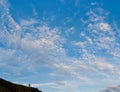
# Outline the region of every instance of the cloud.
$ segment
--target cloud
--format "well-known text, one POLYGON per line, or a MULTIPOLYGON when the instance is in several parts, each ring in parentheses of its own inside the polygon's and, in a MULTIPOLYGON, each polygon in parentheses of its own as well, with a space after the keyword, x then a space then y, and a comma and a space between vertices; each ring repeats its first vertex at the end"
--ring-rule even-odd
POLYGON ((83 24, 87 26, 87 28, 85 29, 86 30, 80 33, 85 35, 80 35, 80 38, 83 39, 84 39, 84 40, 76 42, 75 45, 78 45, 78 42, 82 49, 83 45, 85 46, 83 47, 87 47, 89 48, 90 46, 90 50, 93 49, 93 51, 96 50, 95 52, 96 54, 97 50, 99 51, 104 49, 106 50, 106 54, 109 54, 115 51, 115 47, 117 47, 118 43, 119 45, 118 41, 116 41, 117 38, 115 34, 116 33, 114 32, 118 30, 114 30, 114 27, 116 26, 110 25, 109 21, 106 21, 108 14, 109 13, 107 13, 102 9, 99 8, 95 9, 89 9, 91 10, 87 12, 88 20, 86 23, 83 24))
MULTIPOLYGON (((5 64, 7 65, 1 68, 6 69, 9 64, 13 67, 17 67, 18 64, 19 68, 23 68, 23 70, 27 66, 29 66, 28 69, 38 65, 38 66, 45 65, 50 65, 54 62, 56 62, 58 61, 58 57, 64 55, 64 50, 62 47, 63 42, 64 44, 64 39, 60 36, 59 29, 57 28, 50 28, 48 25, 44 24, 41 25, 41 22, 38 23, 38 21, 34 19, 26 20, 21 20, 20 26, 16 21, 15 21, 9 12, 9 10, 8 6, 4 6, 7 1, 0 1, 1 7, 3 8, 0 8, 2 14, 0 15, 0 19, 2 20, 0 24, 1 25, 0 32, 0 47, 1 45, 0 52, 1 50, 0 59, 1 64, 3 62, 7 63, 5 64), (37 25, 39 26, 36 26, 37 25)), ((13 70, 14 69, 10 70, 13 71, 13 70)))
POLYGON ((20 24, 22 27, 25 26, 30 26, 38 23, 38 21, 34 19, 30 19, 28 20, 22 20, 20 24))
POLYGON ((101 62, 103 61, 99 62, 95 62, 96 64, 95 63, 96 67, 97 67, 101 70, 110 70, 110 71, 114 70, 114 66, 113 65, 106 62, 101 62))
MULTIPOLYGON (((83 23, 85 27, 83 30, 78 32, 76 28, 73 26, 69 28, 65 31, 67 35, 74 35, 74 33, 80 34, 79 38, 78 39, 73 41, 74 42, 69 41, 70 43, 66 42, 66 41, 70 40, 62 35, 62 31, 57 27, 56 26, 52 27, 43 21, 34 19, 35 18, 26 19, 22 19, 19 24, 16 22, 9 12, 9 8, 4 4, 8 2, 7 1, 1 0, 0 3, 0 19, 2 20, 0 23, 0 53, 0 68, 2 72, 3 73, 0 73, 5 75, 11 73, 14 75, 22 75, 23 70, 26 70, 26 72, 34 72, 39 71, 36 69, 43 67, 47 69, 51 69, 52 70, 48 73, 49 77, 50 77, 54 78, 52 82, 48 82, 40 84, 33 84, 33 86, 38 87, 49 86, 49 87, 57 89, 74 88, 74 85, 71 83, 74 82, 76 88, 80 85, 86 84, 86 85, 97 82, 102 83, 106 79, 112 80, 116 79, 112 77, 120 78, 119 77, 120 74, 119 69, 120 50, 119 47, 120 45, 115 33, 114 26, 108 21, 106 21, 108 14, 107 12, 106 12, 101 8, 90 9, 86 14, 87 20, 83 23), (72 56, 68 55, 73 53, 77 53, 77 55, 72 56), (75 52, 68 53, 67 50, 72 50, 75 52), (70 49, 66 48, 66 44, 71 47, 70 49), (55 83, 54 80, 57 80, 55 83), (114 63, 111 61, 115 61, 114 63), (95 76, 94 78, 92 77, 95 76)), ((60 0, 63 1, 65 0, 60 0)))
MULTIPOLYGON (((4 35, 1 36, 1 39, 3 39, 1 42, 2 45, 3 43, 3 47, 1 47, 1 56, 0 54, 1 60, 1 64, 4 60, 5 62, 5 66, 3 67, 1 68, 5 69, 3 70, 8 69, 6 66, 9 66, 9 70, 12 70, 8 72, 12 72, 15 70, 14 75, 16 75, 18 70, 21 74, 22 72, 22 70, 26 69, 26 71, 30 71, 35 68, 37 67, 41 67, 45 66, 46 67, 56 69, 54 70, 57 70, 52 72, 59 75, 61 74, 64 76, 69 76, 72 78, 74 77, 80 80, 85 80, 88 78, 81 76, 83 75, 79 74, 78 73, 74 67, 76 66, 71 66, 67 63, 69 62, 70 63, 71 61, 69 57, 67 55, 65 51, 65 48, 63 48, 63 45, 65 41, 64 37, 61 36, 60 31, 57 27, 52 28, 46 24, 41 24, 41 22, 42 21, 33 19, 27 20, 21 20, 20 25, 13 19, 9 13, 4 15, 6 16, 5 17, 9 19, 8 23, 8 27, 6 29, 6 26, 3 20, 3 25, 5 29, 2 31, 0 32, 4 35), (7 39, 4 39, 5 37, 7 39), (16 67, 18 69, 15 69, 16 67), (5 56, 2 55, 4 54, 5 56), (10 29, 10 33, 9 31, 10 29), (6 30, 6 34, 5 32, 6 30)), ((70 31, 74 29, 73 27, 69 29, 70 31)), ((6 22, 8 21, 4 21, 6 22)))
POLYGON ((91 2, 90 4, 93 6, 99 4, 96 2, 91 2))
POLYGON ((109 87, 106 89, 98 91, 100 92, 119 92, 120 90, 120 86, 113 86, 109 87))
MULTIPOLYGON (((66 67, 70 67, 69 69, 72 70, 71 68, 67 63, 65 67, 64 67, 61 67, 62 63, 63 63, 69 60, 66 55, 65 49, 63 47, 64 42, 65 42, 64 38, 60 35, 60 32, 58 28, 56 27, 52 28, 49 26, 45 24, 41 24, 41 22, 42 21, 33 19, 27 20, 21 20, 20 24, 19 24, 14 20, 10 14, 10 13, 5 14, 7 11, 2 12, 6 15, 4 15, 9 21, 4 20, 1 24, 3 25, 3 30, 1 29, 3 31, 0 31, 2 35, 1 34, 1 39, 0 44, 2 45, 0 49, 0 64, 2 71, 1 75, 12 74, 12 76, 22 76, 23 71, 26 70, 25 72, 36 72, 38 67, 41 67, 52 68, 59 71, 57 71, 56 75, 57 73, 59 76, 61 71, 58 70, 63 70, 62 71, 66 70, 66 73, 68 68, 67 69, 65 68, 66 67)), ((61 81, 61 82, 52 83, 48 83, 50 87, 55 88, 57 87, 58 89, 62 88, 66 88, 67 86, 72 87, 72 85, 71 85, 66 82, 61 81)), ((69 71, 68 73, 71 76, 76 76, 71 74, 70 74, 73 71, 69 71)), ((4 7, 7 8, 7 7, 8 6, 4 7)), ((1 10, 3 9, 1 8, 0 8, 1 10)), ((67 74, 62 74, 65 75, 67 74)))
POLYGON ((65 32, 68 37, 69 35, 74 33, 75 29, 74 27, 69 27, 71 28, 68 28, 65 32))
MULTIPOLYGON (((74 62, 77 62, 73 60, 73 61, 69 61, 69 63, 71 63, 71 65, 68 64, 60 64, 58 63, 58 64, 54 64, 55 69, 56 68, 56 71, 54 73, 52 73, 53 76, 59 75, 59 76, 66 78, 66 79, 77 79, 79 81, 79 80, 83 82, 88 82, 89 81, 89 78, 88 78, 82 75, 82 74, 81 75, 79 70, 82 70, 82 68, 80 69, 80 67, 77 67, 77 65, 76 66, 74 62), (69 76, 69 78, 66 77, 69 76), (78 69, 79 69, 79 70, 78 69), (79 73, 78 73, 79 72, 79 73)), ((84 67, 84 66, 83 66, 84 67)), ((83 69, 84 70, 84 69, 83 69)))
POLYGON ((72 90, 70 89, 75 89, 76 87, 77 86, 73 85, 74 84, 69 82, 71 81, 56 81, 54 82, 45 83, 37 84, 32 84, 33 87, 47 87, 59 90, 67 89, 72 90))
MULTIPOLYGON (((80 61, 83 66, 81 68, 83 67, 85 71, 86 70, 89 75, 92 75, 88 73, 92 72, 94 76, 98 75, 100 76, 104 76, 106 78, 110 78, 110 74, 113 74, 114 77, 120 75, 118 74, 119 72, 117 67, 116 69, 116 63, 110 62, 115 60, 113 58, 119 59, 119 56, 117 56, 113 55, 116 53, 116 55, 120 55, 118 53, 119 49, 116 48, 119 46, 119 42, 116 40, 117 38, 115 34, 116 34, 115 32, 119 30, 117 29, 118 30, 113 29, 115 28, 110 21, 106 21, 106 20, 108 17, 108 12, 106 12, 101 8, 92 8, 94 9, 90 9, 86 14, 88 18, 88 20, 84 20, 87 22, 83 22, 86 27, 84 30, 85 31, 80 32, 80 39, 76 41, 73 42, 73 43, 77 49, 76 51, 79 53, 80 57, 81 60, 80 61), (86 64, 82 62, 83 60, 84 62, 85 60, 86 64), (117 49, 118 51, 114 50, 117 49), (112 54, 113 52, 114 54, 112 54), (88 67, 85 67, 86 66, 88 67)), ((118 62, 117 60, 116 62, 118 62)))
POLYGON ((105 23, 101 23, 99 24, 100 30, 110 31, 109 30, 111 29, 109 24, 105 23))

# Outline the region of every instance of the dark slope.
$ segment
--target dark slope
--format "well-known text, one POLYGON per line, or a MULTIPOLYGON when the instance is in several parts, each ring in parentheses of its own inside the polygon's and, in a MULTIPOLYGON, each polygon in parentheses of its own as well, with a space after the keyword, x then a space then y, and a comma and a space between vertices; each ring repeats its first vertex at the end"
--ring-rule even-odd
POLYGON ((12 83, 8 81, 4 80, 0 78, 0 92, 43 92, 41 91, 40 91, 36 88, 28 87, 21 85, 12 83))

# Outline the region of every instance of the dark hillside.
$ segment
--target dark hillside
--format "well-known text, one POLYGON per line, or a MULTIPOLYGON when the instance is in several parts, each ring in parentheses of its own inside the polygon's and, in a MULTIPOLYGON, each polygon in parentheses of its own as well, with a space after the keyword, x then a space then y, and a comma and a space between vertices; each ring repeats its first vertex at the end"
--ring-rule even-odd
POLYGON ((36 88, 29 87, 17 84, 12 83, 8 81, 4 80, 0 78, 0 92, 43 92, 41 91, 40 91, 36 88))

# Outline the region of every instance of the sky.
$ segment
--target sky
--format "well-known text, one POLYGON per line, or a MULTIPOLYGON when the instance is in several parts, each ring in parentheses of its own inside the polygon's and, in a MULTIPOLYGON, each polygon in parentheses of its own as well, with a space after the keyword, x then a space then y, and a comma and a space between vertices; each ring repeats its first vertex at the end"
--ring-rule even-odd
POLYGON ((120 88, 120 41, 120 25, 120 5, 119 7, 120 0, 0 0, 0 77, 13 82, 25 85, 31 84, 32 87, 36 87, 45 92, 119 92, 120 88))

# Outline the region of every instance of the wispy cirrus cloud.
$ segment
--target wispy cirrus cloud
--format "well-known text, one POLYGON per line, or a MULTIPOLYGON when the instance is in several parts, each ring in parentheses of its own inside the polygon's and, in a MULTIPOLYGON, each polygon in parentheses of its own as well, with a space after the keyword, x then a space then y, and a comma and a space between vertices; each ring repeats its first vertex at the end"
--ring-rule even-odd
POLYGON ((75 84, 71 82, 70 84, 70 81, 54 81, 56 82, 51 82, 38 84, 32 84, 33 87, 43 87, 41 86, 46 87, 44 86, 49 87, 55 89, 63 89, 61 90, 66 89, 67 89, 71 90, 76 88, 76 86, 72 84, 75 84))

